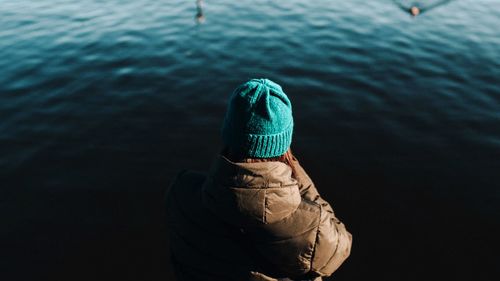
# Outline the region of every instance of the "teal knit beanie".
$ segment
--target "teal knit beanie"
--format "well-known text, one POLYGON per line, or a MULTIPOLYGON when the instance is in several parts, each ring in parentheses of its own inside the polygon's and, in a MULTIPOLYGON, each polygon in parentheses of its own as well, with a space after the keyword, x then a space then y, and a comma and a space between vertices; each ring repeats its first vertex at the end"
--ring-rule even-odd
POLYGON ((253 158, 267 158, 276 157, 284 154, 290 146, 292 138, 293 126, 292 108, 290 101, 279 85, 267 79, 253 79, 236 88, 230 99, 222 130, 222 135, 224 143, 236 151, 240 152, 243 156, 253 158))

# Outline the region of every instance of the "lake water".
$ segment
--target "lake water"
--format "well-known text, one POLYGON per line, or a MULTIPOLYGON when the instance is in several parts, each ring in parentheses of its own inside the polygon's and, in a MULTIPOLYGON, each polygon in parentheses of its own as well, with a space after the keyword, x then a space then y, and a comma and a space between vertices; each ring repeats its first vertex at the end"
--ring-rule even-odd
POLYGON ((411 1, 374 0, 206 1, 202 3, 203 20, 196 20, 196 1, 110 0, 0 0, 0 225, 1 280, 173 280, 168 261, 166 232, 163 224, 162 193, 176 172, 184 168, 207 170, 221 144, 219 134, 227 100, 234 87, 251 78, 270 78, 281 85, 292 101, 296 126, 292 147, 321 192, 354 235, 353 253, 331 280, 494 280, 498 258, 500 163, 500 0, 450 0, 429 10, 424 8, 439 1, 414 1, 424 9, 421 15, 413 18, 397 4, 407 7, 411 1))

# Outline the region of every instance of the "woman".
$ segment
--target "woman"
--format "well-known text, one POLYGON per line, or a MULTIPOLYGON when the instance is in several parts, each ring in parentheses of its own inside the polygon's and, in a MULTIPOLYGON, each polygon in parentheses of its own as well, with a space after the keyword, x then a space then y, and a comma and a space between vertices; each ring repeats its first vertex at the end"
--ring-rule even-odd
POLYGON ((329 276, 349 257, 352 239, 351 235, 337 218, 329 204, 321 198, 313 183, 290 150, 293 130, 292 108, 289 99, 278 84, 266 79, 253 79, 238 87, 232 94, 222 129, 224 147, 208 174, 186 171, 179 173, 167 193, 167 213, 172 262, 178 281, 237 280, 320 280, 324 276, 329 276))

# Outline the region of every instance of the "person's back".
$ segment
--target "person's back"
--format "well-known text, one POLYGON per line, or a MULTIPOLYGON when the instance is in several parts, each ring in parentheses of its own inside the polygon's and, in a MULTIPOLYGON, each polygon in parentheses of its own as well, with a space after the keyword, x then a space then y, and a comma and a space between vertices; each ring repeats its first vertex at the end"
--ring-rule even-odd
POLYGON ((342 223, 336 218, 330 205, 320 197, 313 183, 289 149, 293 130, 293 121, 290 102, 280 86, 266 79, 254 79, 238 87, 232 96, 223 126, 223 137, 226 147, 216 158, 210 172, 206 174, 188 171, 181 172, 173 182, 167 194, 167 215, 173 265, 178 281, 211 280, 275 280, 283 278, 291 278, 297 280, 311 280, 332 274, 350 254, 351 236, 342 223))

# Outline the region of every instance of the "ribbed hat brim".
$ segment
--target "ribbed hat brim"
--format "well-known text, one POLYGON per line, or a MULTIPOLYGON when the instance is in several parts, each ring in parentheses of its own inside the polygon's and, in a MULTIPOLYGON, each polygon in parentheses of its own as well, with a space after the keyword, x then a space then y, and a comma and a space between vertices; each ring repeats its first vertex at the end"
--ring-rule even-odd
POLYGON ((234 136, 228 130, 223 130, 223 137, 226 144, 235 149, 244 153, 246 157, 257 158, 270 158, 283 155, 289 148, 291 144, 293 131, 293 122, 287 129, 277 134, 264 135, 252 134, 244 134, 238 137, 234 136))

